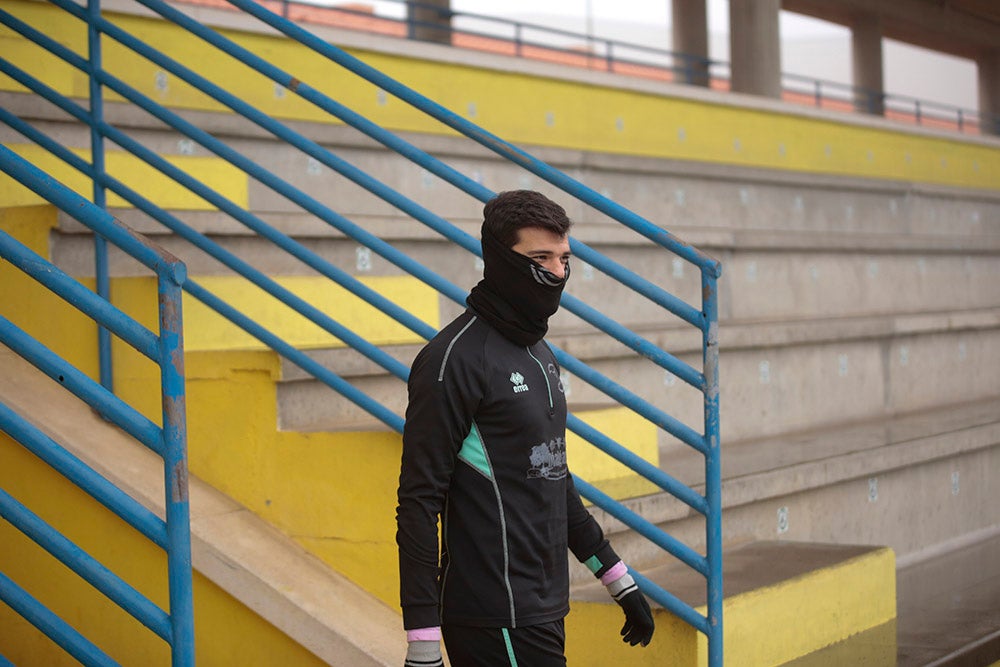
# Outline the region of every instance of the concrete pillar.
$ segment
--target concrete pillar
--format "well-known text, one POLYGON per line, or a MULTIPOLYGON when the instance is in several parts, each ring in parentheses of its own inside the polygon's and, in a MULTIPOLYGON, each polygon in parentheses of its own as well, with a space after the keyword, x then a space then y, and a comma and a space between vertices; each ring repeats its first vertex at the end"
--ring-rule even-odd
POLYGON ((782 91, 781 78, 779 13, 782 0, 730 0, 730 41, 731 85, 734 92, 748 93, 780 99, 782 91))
POLYGON ((978 103, 981 119, 981 132, 985 134, 1000 135, 1000 50, 994 50, 977 59, 978 87, 978 103))
POLYGON ((673 51, 689 57, 675 58, 675 72, 678 82, 708 87, 710 81, 709 64, 709 47, 707 21, 706 0, 671 0, 672 19, 673 51))
POLYGON ((884 95, 882 34, 879 16, 871 14, 865 14, 857 17, 852 26, 852 52, 853 82, 856 89, 855 100, 855 108, 858 112, 879 115, 884 115, 884 95))
POLYGON ((450 0, 408 0, 408 32, 411 39, 447 44, 451 44, 451 17, 450 0))

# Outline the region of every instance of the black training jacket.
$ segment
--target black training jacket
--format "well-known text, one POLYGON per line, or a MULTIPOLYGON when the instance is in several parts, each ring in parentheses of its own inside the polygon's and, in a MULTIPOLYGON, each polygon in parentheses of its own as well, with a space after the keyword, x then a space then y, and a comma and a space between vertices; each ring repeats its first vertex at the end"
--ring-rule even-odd
POLYGON ((511 342, 470 310, 448 325, 418 354, 411 371, 398 496, 397 533, 404 628, 409 629, 445 624, 512 628, 558 620, 568 613, 568 549, 598 577, 618 560, 595 520, 584 507, 567 470, 565 448, 566 403, 555 358, 544 340, 525 348, 511 342), (440 565, 437 528, 439 515, 443 526, 440 565))

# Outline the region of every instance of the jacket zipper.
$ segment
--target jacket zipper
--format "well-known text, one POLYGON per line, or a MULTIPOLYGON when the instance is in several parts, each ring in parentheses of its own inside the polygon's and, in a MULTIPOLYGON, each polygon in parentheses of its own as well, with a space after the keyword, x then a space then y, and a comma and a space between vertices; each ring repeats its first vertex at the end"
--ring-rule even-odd
POLYGON ((554 402, 550 383, 548 379, 548 375, 542 363, 531 353, 530 348, 525 347, 526 350, 529 355, 536 363, 539 367, 545 380, 548 395, 549 407, 549 415, 551 419, 554 415, 554 402))

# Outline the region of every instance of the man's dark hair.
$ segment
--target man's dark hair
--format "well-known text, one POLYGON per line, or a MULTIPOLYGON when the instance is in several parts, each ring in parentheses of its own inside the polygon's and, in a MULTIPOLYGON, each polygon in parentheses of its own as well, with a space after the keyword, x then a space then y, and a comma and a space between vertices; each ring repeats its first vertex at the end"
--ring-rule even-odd
POLYGON ((484 216, 483 231, 489 230, 498 241, 510 249, 518 242, 518 230, 528 227, 535 227, 548 230, 561 236, 566 236, 572 224, 562 207, 538 192, 527 190, 503 191, 484 205, 484 216))

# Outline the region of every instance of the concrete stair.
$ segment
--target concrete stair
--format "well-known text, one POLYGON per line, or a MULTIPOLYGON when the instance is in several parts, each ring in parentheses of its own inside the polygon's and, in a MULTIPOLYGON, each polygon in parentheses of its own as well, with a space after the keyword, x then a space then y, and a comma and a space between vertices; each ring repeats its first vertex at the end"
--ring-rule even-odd
MULTIPOLYGON (((991 526, 992 471, 996 471, 1000 454, 1000 399, 990 399, 824 430, 729 444, 723 463, 723 532, 727 542, 736 544, 765 539, 890 545, 900 559, 919 560, 929 548, 991 526), (822 511, 835 506, 838 512, 822 511)), ((687 507, 666 494, 652 494, 625 502, 671 534, 699 550, 704 544, 703 522, 687 507)), ((595 511, 617 546, 637 565, 657 563, 660 555, 626 530, 616 520, 595 511)), ((661 465, 682 481, 698 486, 702 464, 697 454, 661 454, 661 465)))

